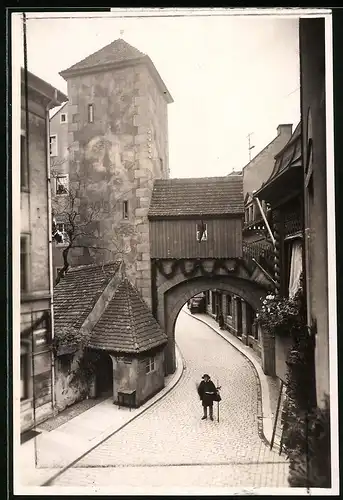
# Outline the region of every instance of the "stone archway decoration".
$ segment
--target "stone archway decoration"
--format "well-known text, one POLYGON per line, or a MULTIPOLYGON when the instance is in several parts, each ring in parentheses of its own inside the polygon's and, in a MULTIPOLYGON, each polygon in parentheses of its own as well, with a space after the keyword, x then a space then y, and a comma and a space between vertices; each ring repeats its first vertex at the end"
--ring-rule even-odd
POLYGON ((210 259, 206 261, 199 259, 193 260, 182 259, 178 260, 174 260, 172 263, 160 260, 156 260, 156 265, 159 272, 167 279, 172 279, 180 269, 182 275, 186 278, 192 278, 199 272, 206 277, 212 277, 222 269, 228 274, 235 272, 237 267, 237 262, 232 260, 222 259, 210 259), (166 271, 166 267, 169 267, 170 271, 166 271))

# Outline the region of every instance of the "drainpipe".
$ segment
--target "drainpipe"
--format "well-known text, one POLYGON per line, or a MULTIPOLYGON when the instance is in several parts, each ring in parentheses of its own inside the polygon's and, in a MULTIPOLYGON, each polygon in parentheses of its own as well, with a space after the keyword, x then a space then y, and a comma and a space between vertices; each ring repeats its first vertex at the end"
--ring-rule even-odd
MULTIPOLYGON (((47 167, 48 211, 48 247, 49 269, 49 283, 51 302, 50 301, 51 321, 51 339, 53 342, 54 334, 54 311, 53 288, 53 271, 52 248, 52 211, 51 188, 51 178, 50 155, 49 147, 50 139, 50 124, 49 111, 50 107, 53 103, 57 103, 57 90, 55 89, 54 99, 51 100, 46 107, 45 111, 47 144, 47 167)), ((51 380, 52 382, 52 409, 55 410, 55 364, 54 353, 52 352, 51 364, 52 372, 51 380)))

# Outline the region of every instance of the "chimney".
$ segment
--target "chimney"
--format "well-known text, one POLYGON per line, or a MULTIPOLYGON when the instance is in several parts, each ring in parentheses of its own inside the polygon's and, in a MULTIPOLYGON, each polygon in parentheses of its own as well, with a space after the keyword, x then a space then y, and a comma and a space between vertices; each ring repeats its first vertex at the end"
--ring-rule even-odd
POLYGON ((278 136, 282 135, 286 135, 290 138, 292 134, 292 124, 280 124, 277 128, 278 136))

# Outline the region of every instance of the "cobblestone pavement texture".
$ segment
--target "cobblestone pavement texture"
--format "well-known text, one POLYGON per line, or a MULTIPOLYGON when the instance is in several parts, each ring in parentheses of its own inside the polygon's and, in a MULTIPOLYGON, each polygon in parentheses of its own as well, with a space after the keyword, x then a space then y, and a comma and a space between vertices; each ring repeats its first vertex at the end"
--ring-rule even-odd
POLYGON ((288 464, 285 458, 270 450, 258 436, 256 379, 252 368, 244 356, 207 326, 181 311, 176 326, 176 340, 184 356, 186 368, 180 381, 172 391, 138 418, 88 454, 60 476, 54 480, 53 486, 113 486, 118 485, 138 487, 146 486, 179 487, 195 486, 200 487, 213 486, 236 487, 287 487, 288 464), (214 409, 215 421, 201 420, 203 410, 195 387, 205 372, 210 374, 213 381, 221 386, 220 421, 216 421, 217 415, 217 404, 214 409))

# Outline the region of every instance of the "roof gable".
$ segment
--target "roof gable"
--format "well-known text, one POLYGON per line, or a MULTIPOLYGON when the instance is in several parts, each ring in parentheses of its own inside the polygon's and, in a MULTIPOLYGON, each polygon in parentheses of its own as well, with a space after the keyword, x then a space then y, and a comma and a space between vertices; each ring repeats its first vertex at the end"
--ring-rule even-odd
POLYGON ((98 349, 106 350, 111 352, 138 353, 150 350, 167 342, 167 337, 153 316, 149 308, 136 288, 131 284, 127 278, 124 278, 119 285, 112 299, 98 322, 93 329, 89 346, 98 349))
POLYGON ((93 309, 96 303, 108 284, 115 275, 119 268, 121 262, 113 262, 102 266, 96 265, 89 265, 70 268, 66 274, 54 288, 54 320, 56 335, 59 331, 63 331, 67 328, 80 329, 86 319, 93 309))
POLYGON ((155 180, 153 190, 152 197, 148 214, 149 218, 159 217, 210 216, 241 215, 244 211, 243 186, 243 175, 232 175, 224 177, 188 178, 180 179, 176 178, 172 179, 163 179, 155 180))
POLYGON ((61 105, 54 108, 49 111, 49 118, 51 121, 53 117, 60 113, 63 109, 68 103, 68 101, 67 101, 62 104, 61 105))
POLYGON ((116 63, 133 60, 146 56, 145 54, 129 44, 122 39, 117 39, 104 47, 63 71, 59 74, 67 74, 67 72, 71 72, 77 70, 83 70, 92 68, 106 64, 116 63))

